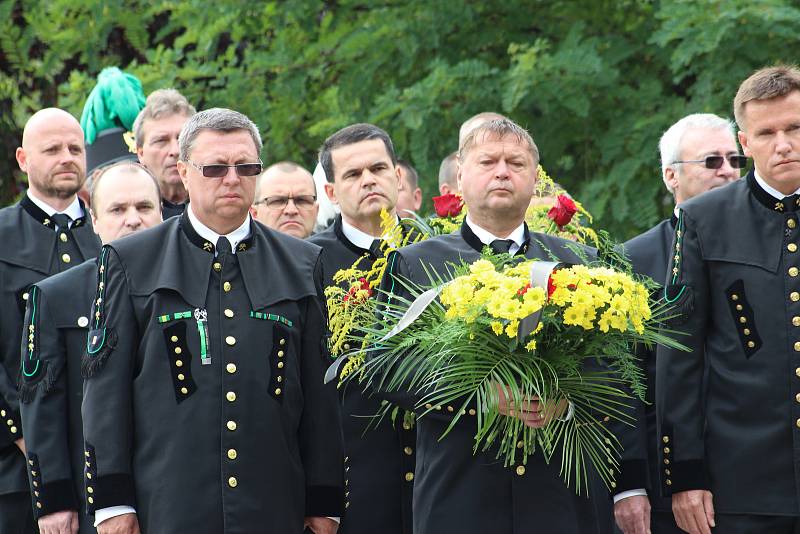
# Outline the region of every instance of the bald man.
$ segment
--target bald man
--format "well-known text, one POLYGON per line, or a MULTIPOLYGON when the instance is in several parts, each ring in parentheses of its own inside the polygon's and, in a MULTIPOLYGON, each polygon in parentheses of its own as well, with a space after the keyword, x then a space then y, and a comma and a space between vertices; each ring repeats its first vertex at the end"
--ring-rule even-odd
POLYGON ((257 181, 255 199, 251 214, 256 220, 273 229, 300 239, 304 239, 311 235, 319 211, 314 180, 311 173, 296 163, 286 161, 274 164, 267 168, 257 181))
POLYGON ((0 308, 2 312, 0 323, 0 448, 0 533, 19 533, 36 532, 26 474, 25 441, 19 415, 19 398, 16 385, 17 377, 33 377, 37 370, 20 367, 20 354, 23 314, 31 285, 53 274, 64 271, 98 254, 100 244, 83 205, 76 195, 85 180, 86 161, 83 133, 77 120, 62 109, 48 108, 35 113, 27 122, 23 133, 22 146, 16 149, 16 158, 21 170, 27 174, 29 189, 18 204, 0 210, 0 234, 4 243, 0 250, 0 308))
POLYGON ((462 123, 459 132, 459 142, 458 147, 460 149, 468 134, 480 126, 490 121, 497 120, 506 119, 506 117, 496 112, 481 112, 471 117, 462 123))
POLYGON ((458 152, 455 151, 445 158, 444 158, 440 166, 438 176, 439 190, 441 195, 452 194, 458 194, 457 174, 458 172, 458 152))
MULTIPOLYGON (((82 386, 81 361, 86 351, 86 342, 89 329, 89 314, 97 285, 97 261, 90 260, 74 268, 38 283, 30 289, 23 331, 33 334, 34 352, 23 348, 22 356, 29 370, 20 381, 21 402, 20 407, 31 474, 31 492, 33 496, 33 510, 42 534, 96 534, 92 519, 86 512, 84 474, 85 459, 81 412, 82 386)), ((96 176, 91 189, 93 225, 102 242, 107 243, 156 225, 162 221, 160 192, 157 180, 144 166, 130 162, 120 162, 107 167, 96 176)))

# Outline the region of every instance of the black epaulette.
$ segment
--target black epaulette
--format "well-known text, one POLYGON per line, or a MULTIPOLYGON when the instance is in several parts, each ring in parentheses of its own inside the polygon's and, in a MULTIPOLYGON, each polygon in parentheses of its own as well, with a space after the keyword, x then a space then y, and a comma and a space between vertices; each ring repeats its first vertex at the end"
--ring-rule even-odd
POLYGON ((21 361, 18 382, 18 390, 21 403, 30 403, 41 389, 41 395, 46 395, 51 391, 60 371, 61 366, 53 368, 50 361, 44 361, 40 359, 39 332, 41 328, 40 313, 41 302, 40 291, 37 286, 33 286, 27 290, 28 297, 24 325, 24 335, 22 341, 21 361))
POLYGON ((90 320, 90 327, 87 338, 87 349, 82 361, 81 372, 83 378, 90 378, 100 371, 116 346, 117 337, 114 331, 106 328, 105 305, 107 270, 108 257, 110 253, 110 249, 106 244, 101 251, 98 263, 97 289, 92 306, 92 316, 90 320))

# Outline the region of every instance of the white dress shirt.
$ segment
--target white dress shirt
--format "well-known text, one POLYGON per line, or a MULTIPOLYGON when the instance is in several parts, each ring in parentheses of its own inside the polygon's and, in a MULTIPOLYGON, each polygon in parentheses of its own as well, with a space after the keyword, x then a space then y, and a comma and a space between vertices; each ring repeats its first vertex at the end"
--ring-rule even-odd
MULTIPOLYGON (((222 236, 200 222, 193 212, 191 202, 186 209, 190 223, 197 233, 204 239, 210 242, 216 246, 217 241, 222 236)), ((251 218, 249 214, 241 225, 230 233, 224 235, 230 243, 231 249, 234 254, 236 253, 237 245, 242 241, 246 239, 250 236, 250 224, 251 218)))
MULTIPOLYGON (((754 170, 754 177, 759 186, 765 191, 772 196, 778 200, 782 200, 786 196, 790 195, 785 195, 779 191, 775 189, 768 184, 759 176, 758 172, 754 170)), ((800 193, 800 189, 798 189, 792 194, 796 194, 800 193)))
POLYGON ((375 239, 386 239, 386 235, 378 236, 373 236, 357 228, 349 223, 342 217, 342 231, 345 237, 356 246, 365 250, 369 250, 372 244, 375 239))
POLYGON ((32 202, 49 216, 51 217, 57 213, 62 213, 70 217, 72 221, 74 221, 84 216, 85 213, 81 207, 77 196, 75 196, 71 204, 64 210, 60 212, 42 200, 38 198, 28 189, 26 193, 28 197, 32 202))
POLYGON ((509 249, 509 254, 514 255, 523 246, 525 237, 524 224, 523 222, 515 229, 511 233, 508 237, 504 238, 497 237, 490 232, 477 225, 470 219, 469 215, 466 215, 466 222, 467 225, 483 244, 489 245, 494 241, 500 239, 512 240, 513 242, 509 249))

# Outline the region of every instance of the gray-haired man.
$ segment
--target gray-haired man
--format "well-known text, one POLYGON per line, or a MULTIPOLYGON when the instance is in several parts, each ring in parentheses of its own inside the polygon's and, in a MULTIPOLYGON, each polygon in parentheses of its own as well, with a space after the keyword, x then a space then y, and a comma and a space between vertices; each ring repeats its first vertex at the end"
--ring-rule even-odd
MULTIPOLYGON (((626 534, 681 534, 671 511, 671 500, 660 497, 658 450, 664 446, 657 441, 655 396, 656 364, 655 347, 648 349, 641 347, 640 353, 647 375, 647 404, 638 403, 636 409, 639 420, 636 426, 621 425, 618 432, 624 448, 620 476, 614 498, 614 510, 618 527, 626 534)), ((659 143, 663 182, 678 204, 739 178, 745 158, 739 154, 731 121, 712 114, 692 114, 676 122, 663 135, 659 143)), ((670 257, 674 255, 673 242, 677 217, 673 215, 625 244, 625 249, 635 271, 660 283, 665 279, 670 257)))
POLYGON ((193 116, 181 130, 178 170, 192 201, 182 215, 151 229, 106 245, 100 256, 96 299, 91 313, 84 372, 86 378, 83 407, 88 511, 94 514, 99 534, 125 532, 216 533, 250 532, 301 533, 305 524, 316 534, 332 534, 343 511, 342 450, 337 423, 335 390, 323 387, 326 317, 322 300, 319 248, 255 224, 249 216, 257 177, 262 171, 258 128, 245 115, 226 109, 210 109, 193 116))
POLYGON ((196 111, 183 95, 174 89, 161 89, 155 91, 148 96, 144 107, 140 112, 133 125, 137 154, 140 162, 150 170, 157 178, 162 195, 163 215, 164 219, 183 213, 188 200, 188 194, 183 185, 177 169, 178 153, 178 136, 183 126, 196 111))

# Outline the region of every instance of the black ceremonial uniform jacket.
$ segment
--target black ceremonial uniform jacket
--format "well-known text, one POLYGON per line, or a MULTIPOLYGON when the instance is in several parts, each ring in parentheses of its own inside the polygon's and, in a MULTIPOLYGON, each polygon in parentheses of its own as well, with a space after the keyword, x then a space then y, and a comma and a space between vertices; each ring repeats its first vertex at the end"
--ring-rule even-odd
MULTIPOLYGON (((495 450, 473 453, 476 428, 474 407, 469 410, 447 436, 440 440, 451 421, 455 406, 440 406, 417 418, 417 461, 413 502, 415 534, 457 533, 462 534, 575 534, 594 533, 598 529, 594 506, 590 500, 576 495, 574 489, 566 486, 559 473, 559 462, 556 458, 549 466, 540 454, 531 455, 526 465, 504 467, 502 458, 497 459, 495 450)), ((465 222, 459 231, 402 248, 389 258, 390 266, 382 284, 388 290, 395 280, 393 292, 410 298, 397 280, 408 280, 421 285, 430 284, 427 268, 446 278, 449 265, 477 261, 484 246, 465 222)), ((576 245, 560 238, 541 234, 530 234, 525 228, 526 241, 518 253, 528 258, 550 259, 548 250, 566 263, 583 263, 566 245, 576 245)), ((418 397, 411 393, 387 395, 409 409, 416 409, 418 397)))
POLYGON ((0 494, 28 491, 29 487, 25 469, 25 459, 13 442, 24 435, 19 416, 19 401, 16 383, 26 370, 20 370, 20 343, 25 305, 30 285, 56 273, 63 271, 97 255, 101 243, 93 230, 85 206, 80 203, 86 215, 74 221, 70 230, 57 230, 53 221, 26 194, 18 204, 0 210, 0 234, 4 242, 0 250, 0 308, 2 312, 0 323, 0 448, 0 494))
POLYGON ((656 404, 659 432, 663 490, 665 494, 692 489, 711 489, 716 513, 800 515, 800 344, 800 229, 798 225, 798 201, 793 197, 780 202, 759 187, 751 172, 747 178, 708 192, 681 204, 665 294, 683 314, 683 319, 670 326, 688 335, 677 338, 691 349, 690 353, 658 347, 656 404), (708 375, 703 407, 703 367, 708 375))
MULTIPOLYGON (((659 483, 659 461, 655 406, 656 349, 643 346, 637 348, 645 374, 647 387, 645 403, 636 402, 636 424, 632 426, 625 424, 617 425, 617 434, 623 449, 622 453, 621 472, 615 493, 642 488, 647 490, 651 505, 655 509, 663 511, 671 511, 671 500, 662 498, 659 483)), ((635 273, 646 276, 660 284, 664 281, 673 249, 672 246, 677 218, 673 216, 626 242, 624 246, 625 254, 631 262, 635 273)), ((654 298, 661 298, 663 292, 660 288, 654 298)))
POLYGON ((143 533, 244 533, 287 534, 303 532, 303 516, 340 516, 343 511, 342 450, 337 424, 335 392, 322 384, 328 357, 324 343, 327 318, 321 296, 319 248, 270 230, 259 223, 250 222, 250 237, 238 244, 235 255, 223 248, 215 258, 215 245, 198 236, 186 214, 104 246, 99 259, 97 287, 83 367, 85 378, 82 410, 85 444, 88 513, 113 505, 134 506, 143 533))
MULTIPOLYGON (((416 440, 415 427, 404 420, 402 413, 393 421, 388 417, 377 423, 372 417, 380 411, 380 399, 363 394, 358 385, 354 384, 342 390, 341 424, 345 446, 346 511, 339 532, 343 534, 411 534, 411 512, 416 440)), ((333 225, 324 231, 311 237, 309 241, 321 247, 325 287, 333 285, 333 275, 340 269, 349 268, 361 258, 360 266, 367 270, 377 258, 377 253, 356 246, 343 234, 341 215, 337 215, 333 225)))
POLYGON ((22 377, 20 388, 22 400, 20 405, 27 452, 34 514, 37 518, 63 510, 75 510, 79 512, 80 534, 96 533, 91 518, 86 515, 83 480, 84 454, 81 414, 82 389, 81 360, 85 352, 90 310, 96 286, 97 265, 95 260, 90 260, 72 269, 39 282, 30 289, 24 325, 25 338, 22 344, 22 358, 31 373, 22 377))

